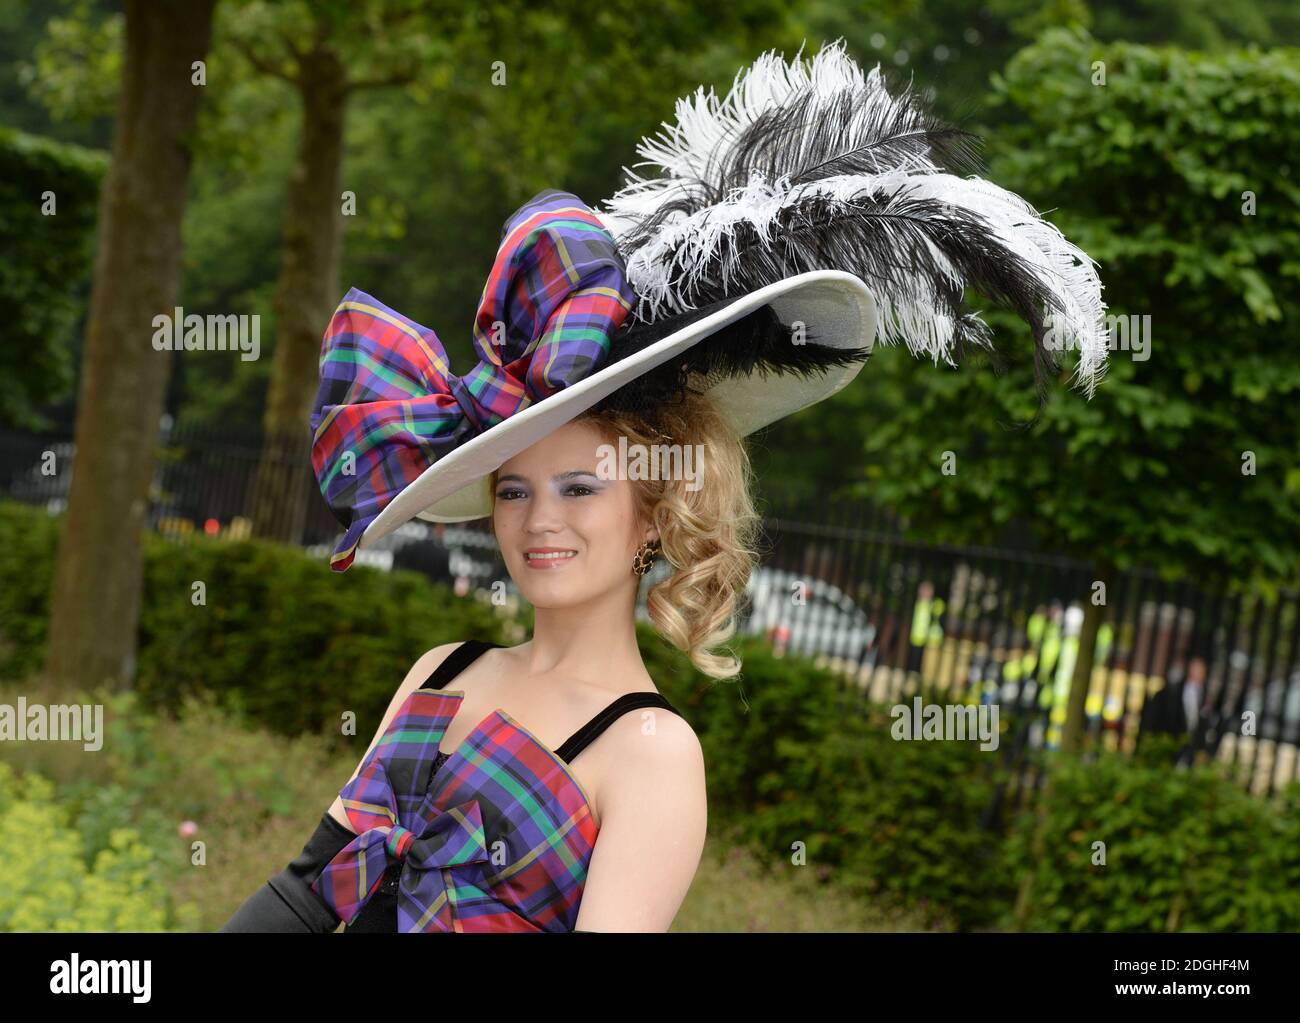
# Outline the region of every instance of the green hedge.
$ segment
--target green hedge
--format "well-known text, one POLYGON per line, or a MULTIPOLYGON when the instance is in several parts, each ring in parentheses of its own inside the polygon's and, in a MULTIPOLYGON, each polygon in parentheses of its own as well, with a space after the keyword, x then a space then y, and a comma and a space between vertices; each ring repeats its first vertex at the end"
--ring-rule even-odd
POLYGON ((359 734, 371 734, 415 659, 432 647, 474 636, 496 639, 503 623, 491 607, 409 572, 390 573, 358 566, 343 574, 331 572, 326 562, 274 544, 247 541, 236 543, 198 543, 182 546, 152 544, 147 561, 137 688, 148 701, 174 707, 186 692, 217 688, 236 696, 250 717, 288 735, 306 731, 338 734, 341 713, 356 711, 359 734), (191 603, 196 581, 206 587, 206 607, 191 603))
POLYGON ((1002 853, 1007 870, 1028 871, 1026 896, 1016 923, 1030 931, 1193 932, 1286 931, 1300 930, 1300 786, 1292 782, 1271 802, 1249 795, 1216 764, 1180 770, 1134 762, 1115 754, 1104 754, 1092 762, 1062 760, 1051 775, 1049 796, 1038 818, 1018 821, 1002 853), (1103 851, 1105 863, 1094 862, 1103 851))
POLYGON ((1292 783, 1271 802, 1247 794, 1219 764, 1175 771, 1152 742, 1148 761, 1109 753, 1092 762, 1053 758, 1047 793, 1037 806, 993 832, 980 824, 997 784, 1008 781, 1000 756, 979 751, 977 742, 895 742, 887 709, 845 697, 839 678, 800 659, 774 657, 766 643, 746 639, 733 644, 745 663, 741 680, 714 684, 693 672, 687 660, 648 635, 641 644, 648 668, 665 695, 687 716, 703 742, 708 770, 710 827, 731 828, 773 867, 786 868, 799 842, 818 875, 864 897, 911 907, 961 929, 1000 928, 1039 931, 1283 931, 1300 929, 1300 784, 1292 783), (1091 866, 1092 842, 1105 841, 1108 867, 1091 866))
POLYGON ((10 501, 0 501, 0 679, 26 679, 41 669, 49 622, 49 604, 53 581, 54 560, 61 521, 40 510, 10 501))
POLYGON ((898 742, 891 737, 887 708, 860 702, 844 689, 840 677, 801 658, 775 657, 767 643, 747 637, 732 644, 744 663, 740 680, 709 685, 680 665, 646 664, 661 690, 691 720, 704 748, 708 771, 710 824, 736 831, 774 868, 787 869, 799 850, 818 876, 859 895, 895 906, 934 911, 931 918, 967 927, 989 925, 1009 909, 1014 892, 989 865, 996 863, 1001 839, 980 826, 979 816, 992 800, 995 754, 979 752, 977 743, 898 742))

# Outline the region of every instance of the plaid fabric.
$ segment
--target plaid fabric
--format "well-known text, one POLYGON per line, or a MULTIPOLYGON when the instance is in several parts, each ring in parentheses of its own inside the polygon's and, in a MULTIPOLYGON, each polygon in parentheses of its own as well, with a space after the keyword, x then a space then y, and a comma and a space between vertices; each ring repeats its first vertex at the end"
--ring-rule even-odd
POLYGON ((356 837, 337 853, 311 887, 350 925, 379 886, 388 864, 402 862, 397 898, 398 932, 573 931, 597 831, 590 805, 569 767, 501 709, 488 714, 434 774, 437 746, 462 702, 461 693, 419 688, 408 697, 353 779, 339 793, 356 837))
POLYGON ((636 298, 614 241, 591 209, 572 194, 546 189, 520 208, 505 224, 499 249, 474 321, 473 337, 480 361, 470 373, 458 377, 450 371, 446 353, 435 333, 353 287, 344 297, 324 334, 320 364, 321 380, 312 416, 314 472, 327 503, 346 531, 332 554, 331 567, 341 572, 351 565, 360 536, 393 498, 437 460, 495 424, 599 370, 608 360, 611 338, 628 315, 636 298))

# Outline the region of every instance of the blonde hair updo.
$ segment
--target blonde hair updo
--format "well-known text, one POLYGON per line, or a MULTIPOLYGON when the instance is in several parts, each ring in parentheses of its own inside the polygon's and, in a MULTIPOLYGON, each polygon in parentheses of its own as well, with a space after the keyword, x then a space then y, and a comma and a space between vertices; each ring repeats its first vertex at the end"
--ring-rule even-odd
POLYGON ((661 547, 657 557, 668 561, 673 573, 647 591, 647 610, 653 626, 675 647, 684 652, 699 671, 715 680, 737 677, 742 664, 733 651, 713 652, 734 636, 748 581, 758 560, 757 545, 762 523, 753 500, 753 470, 745 443, 708 396, 686 388, 682 401, 668 402, 645 411, 602 409, 599 405, 574 418, 594 426, 616 447, 620 436, 626 437, 628 446, 676 445, 694 448, 700 468, 700 488, 689 491, 686 478, 631 480, 638 520, 658 528, 661 547))

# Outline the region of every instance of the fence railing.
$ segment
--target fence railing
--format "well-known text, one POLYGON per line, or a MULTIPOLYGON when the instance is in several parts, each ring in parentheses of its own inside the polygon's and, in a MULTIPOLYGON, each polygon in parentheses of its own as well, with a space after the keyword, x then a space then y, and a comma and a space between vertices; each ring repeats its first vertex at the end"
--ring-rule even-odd
MULTIPOLYGON (((762 569, 744 631, 769 636, 780 648, 821 659, 875 701, 893 703, 924 688, 950 700, 997 707, 1017 725, 1009 758, 1029 749, 1054 749, 1061 741, 1084 615, 1096 582, 1091 565, 1046 553, 916 543, 905 538, 896 522, 862 502, 838 501, 828 506, 773 505, 766 523, 770 554, 762 569)), ((1300 774, 1300 597, 1287 589, 1272 599, 1261 593, 1230 594, 1185 580, 1170 582, 1149 571, 1119 572, 1105 595, 1085 709, 1088 746, 1132 753, 1145 733, 1184 738, 1175 762, 1181 765, 1212 758, 1225 762, 1252 791, 1268 795, 1300 774)))
MULTIPOLYGON (((768 636, 779 650, 809 656, 843 674, 865 699, 893 703, 924 690, 951 702, 997 706, 1015 725, 1003 755, 1012 760, 1059 745, 1086 604, 1093 593, 1093 572, 1083 563, 1028 548, 998 549, 923 544, 908 539, 889 513, 860 501, 770 503, 765 521, 765 559, 752 578, 741 631, 768 636)), ((1286 590, 1272 600, 1255 593, 1233 595, 1185 580, 1171 583, 1147 572, 1126 572, 1109 583, 1085 708, 1089 747, 1133 753, 1142 735, 1159 732, 1184 738, 1176 764, 1211 758, 1227 763, 1250 790, 1266 795, 1300 774, 1300 598, 1286 590)), ((151 491, 151 523, 159 533, 177 540, 201 532, 249 536, 262 448, 247 437, 168 433, 164 434, 151 491)), ((74 454, 69 438, 0 432, 0 494, 57 510, 66 501, 74 454)), ((275 526, 293 542, 322 554, 334 544, 341 529, 314 486, 306 437, 289 439, 278 456, 291 488, 301 487, 301 513, 275 526)), ((445 526, 441 541, 451 549, 451 573, 477 585, 512 584, 484 521, 445 526)), ((426 542, 431 527, 414 521, 357 560, 387 568, 404 544, 426 542)), ((652 571, 651 584, 668 569, 661 560, 652 571)))

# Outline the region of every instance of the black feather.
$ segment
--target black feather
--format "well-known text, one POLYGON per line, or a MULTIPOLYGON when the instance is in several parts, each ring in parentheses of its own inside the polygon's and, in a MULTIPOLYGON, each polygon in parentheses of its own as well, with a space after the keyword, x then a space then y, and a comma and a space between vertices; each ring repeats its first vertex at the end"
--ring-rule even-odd
MULTIPOLYGON (((909 305, 920 290, 932 297, 935 314, 952 322, 951 358, 959 364, 973 345, 992 353, 990 329, 964 305, 967 288, 1012 309, 1031 326, 1034 344, 1034 373, 1040 410, 1046 405, 1048 378, 1061 367, 1060 351, 1047 345, 1047 328, 1055 314, 1071 319, 1051 270, 1008 245, 988 217, 942 197, 926 197, 908 189, 907 178, 941 173, 958 176, 982 173, 978 136, 936 117, 909 84, 892 99, 881 75, 827 95, 805 85, 716 142, 696 177, 665 172, 657 206, 648 215, 631 212, 655 193, 631 184, 626 206, 613 211, 631 224, 619 233, 619 249, 631 265, 653 241, 653 272, 644 273, 648 284, 630 319, 633 338, 659 323, 678 324, 753 291, 798 274, 825 269, 848 271, 864 280, 884 305, 909 305), (664 246, 682 221, 695 216, 711 232, 704 212, 736 200, 736 193, 757 181, 784 193, 776 216, 763 215, 763 232, 743 215, 709 237, 712 255, 701 257, 701 234, 680 240, 675 250, 664 246), (803 187, 833 178, 851 182, 837 197, 803 187), (883 182, 874 176, 893 171, 901 173, 883 182)), ((750 316, 686 356, 727 368, 767 366, 798 371, 794 363, 833 358, 833 349, 799 351, 787 338, 774 345, 775 327, 750 316)), ((907 337, 911 348, 936 348, 925 321, 917 321, 922 337, 907 337)), ((676 391, 682 383, 666 366, 660 374, 662 391, 676 391)), ((897 336, 894 324, 883 324, 880 335, 897 336)), ((682 143, 673 137, 661 144, 671 152, 682 143)))
POLYGON ((1056 295, 1015 252, 1000 241, 985 218, 972 211, 930 198, 916 198, 884 193, 859 195, 848 205, 815 195, 779 212, 768 242, 747 222, 740 222, 723 253, 716 253, 693 286, 683 289, 692 305, 715 303, 727 297, 737 297, 793 275, 829 267, 855 273, 880 293, 902 300, 920 278, 933 286, 939 308, 954 320, 953 360, 960 362, 969 345, 987 346, 988 327, 964 309, 964 289, 954 284, 934 259, 934 248, 943 254, 968 286, 991 300, 1013 308, 1031 326, 1035 344, 1035 373, 1040 403, 1046 400, 1048 374, 1059 370, 1059 354, 1046 347, 1047 309, 1065 313, 1056 295))
MULTIPOLYGON (((808 333, 795 345, 790 328, 782 323, 770 305, 764 305, 708 336, 668 362, 637 377, 597 404, 596 409, 646 412, 660 406, 682 402, 692 375, 737 377, 754 374, 787 373, 806 376, 868 359, 870 348, 845 348, 823 345, 808 333)), ((611 364, 626 359, 737 300, 732 297, 652 322, 626 323, 611 345, 611 364)))

